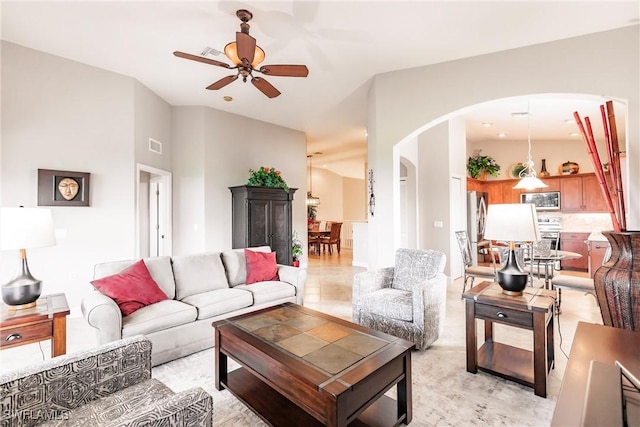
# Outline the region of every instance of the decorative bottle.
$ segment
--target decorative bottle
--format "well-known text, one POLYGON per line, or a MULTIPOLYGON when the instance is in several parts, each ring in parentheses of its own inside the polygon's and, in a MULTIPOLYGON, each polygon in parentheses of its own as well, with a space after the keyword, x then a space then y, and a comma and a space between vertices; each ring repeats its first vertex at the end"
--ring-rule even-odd
POLYGON ((547 171, 546 166, 546 159, 542 159, 541 164, 542 162, 541 170, 539 174, 540 177, 546 177, 550 176, 550 173, 547 171))

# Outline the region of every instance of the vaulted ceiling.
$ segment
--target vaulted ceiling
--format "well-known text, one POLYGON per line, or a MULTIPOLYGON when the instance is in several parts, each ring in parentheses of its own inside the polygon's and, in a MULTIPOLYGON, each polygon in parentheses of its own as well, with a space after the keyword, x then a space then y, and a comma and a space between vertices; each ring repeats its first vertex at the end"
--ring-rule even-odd
MULTIPOLYGON (((172 105, 204 105, 302 131, 307 134, 308 153, 323 152, 316 162, 344 176, 363 177, 363 162, 366 157, 366 97, 371 78, 380 73, 442 62, 638 24, 639 8, 637 1, 504 1, 496 2, 474 1, 261 1, 248 2, 222 1, 195 2, 183 1, 85 1, 2 1, 1 39, 136 78, 172 105), (249 9, 253 14, 250 32, 267 54, 264 64, 305 64, 310 69, 308 78, 263 76, 283 94, 270 100, 250 84, 244 84, 239 80, 217 91, 205 90, 208 85, 233 72, 223 68, 177 58, 171 54, 177 50, 199 55, 208 47, 214 50, 205 57, 229 63, 224 55, 214 55, 234 39, 240 23, 236 15, 237 9, 249 9)), ((565 128, 555 137, 547 117, 558 119, 558 127, 577 104, 563 101, 541 107, 521 99, 489 104, 468 112, 468 137, 473 140, 492 137, 501 126, 517 139, 526 139, 526 126, 510 124, 511 114, 530 107, 533 132, 540 138, 564 138, 568 133, 565 128), (480 122, 494 122, 492 130, 481 126, 480 122), (544 119, 547 124, 536 131, 534 127, 544 119)))

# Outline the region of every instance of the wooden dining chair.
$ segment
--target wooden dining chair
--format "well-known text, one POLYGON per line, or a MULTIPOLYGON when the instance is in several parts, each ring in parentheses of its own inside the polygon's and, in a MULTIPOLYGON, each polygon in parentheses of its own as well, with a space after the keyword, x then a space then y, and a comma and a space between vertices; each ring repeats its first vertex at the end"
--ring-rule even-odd
POLYGON ((328 254, 332 254, 332 245, 336 245, 337 251, 340 255, 340 246, 341 242, 340 237, 341 232, 342 222, 332 222, 331 227, 330 235, 327 237, 321 237, 320 242, 324 250, 327 245, 330 253, 328 254))

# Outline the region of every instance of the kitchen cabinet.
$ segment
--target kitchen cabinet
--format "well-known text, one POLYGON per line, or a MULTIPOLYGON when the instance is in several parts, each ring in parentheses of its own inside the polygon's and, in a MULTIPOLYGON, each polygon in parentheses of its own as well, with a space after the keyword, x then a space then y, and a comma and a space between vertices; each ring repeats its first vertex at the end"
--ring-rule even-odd
POLYGON ((561 212, 608 212, 607 206, 595 174, 583 174, 585 175, 568 176, 560 179, 561 205, 561 212))
POLYGON ((292 245, 292 208, 293 194, 298 189, 290 188, 288 192, 281 188, 265 187, 237 186, 229 188, 232 194, 232 248, 242 248, 260 246, 270 246, 272 251, 276 252, 276 260, 278 264, 291 265, 292 261, 291 249, 292 245))
POLYGON ((589 233, 566 232, 560 232, 560 250, 577 253, 581 255, 581 258, 568 260, 561 260, 561 269, 587 272, 589 260, 588 257, 588 248, 586 242, 589 236, 589 233))
POLYGON ((589 277, 593 278, 595 272, 603 263, 605 255, 610 245, 608 241, 589 241, 588 243, 589 277))

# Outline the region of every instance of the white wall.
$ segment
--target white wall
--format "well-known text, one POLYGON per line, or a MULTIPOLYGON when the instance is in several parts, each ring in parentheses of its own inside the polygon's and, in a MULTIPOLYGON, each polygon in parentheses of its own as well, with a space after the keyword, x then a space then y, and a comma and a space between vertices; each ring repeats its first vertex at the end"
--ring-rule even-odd
POLYGON ((368 204, 366 186, 367 185, 365 180, 354 178, 342 178, 343 198, 342 202, 343 206, 343 219, 353 221, 366 221, 368 204))
POLYGON ((340 221, 344 220, 343 213, 343 198, 344 194, 343 183, 343 177, 326 169, 313 167, 312 172, 313 195, 320 198, 320 204, 317 208, 317 220, 340 221))
POLYGON ((394 145, 406 138, 413 137, 425 128, 463 108, 496 99, 530 94, 549 93, 595 94, 628 101, 628 134, 629 184, 624 190, 630 194, 630 229, 640 227, 640 71, 639 26, 626 28, 438 64, 424 67, 381 74, 375 77, 369 90, 368 109, 368 163, 377 173, 377 210, 375 219, 369 221, 369 266, 373 268, 392 264, 394 251, 397 245, 393 236, 379 231, 393 229, 395 222, 394 209, 395 199, 393 181, 398 176, 393 151, 394 145))
MULTIPOLYGON (((134 122, 134 101, 133 80, 123 76, 2 41, 2 123, 1 129, 2 173, 1 177, 2 197, 0 205, 35 207, 37 203, 37 168, 91 173, 90 207, 51 207, 54 223, 58 236, 57 246, 30 250, 28 254, 30 268, 35 277, 43 280, 43 293, 65 292, 74 315, 79 315, 78 307, 81 297, 90 291, 94 263, 132 257, 134 253, 134 232, 135 172, 133 148, 134 122)), ((4 283, 11 279, 17 266, 18 255, 17 251, 2 251, 0 255, 0 282, 4 283)))

